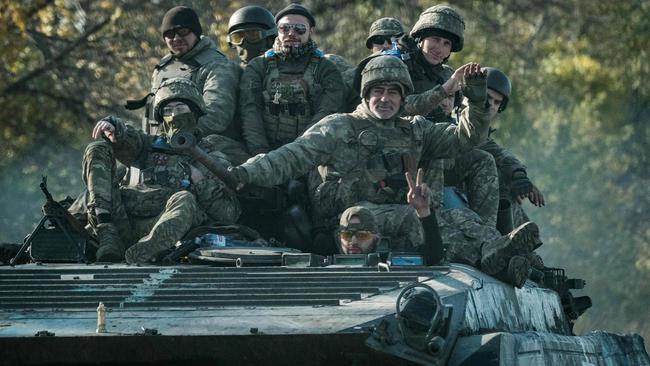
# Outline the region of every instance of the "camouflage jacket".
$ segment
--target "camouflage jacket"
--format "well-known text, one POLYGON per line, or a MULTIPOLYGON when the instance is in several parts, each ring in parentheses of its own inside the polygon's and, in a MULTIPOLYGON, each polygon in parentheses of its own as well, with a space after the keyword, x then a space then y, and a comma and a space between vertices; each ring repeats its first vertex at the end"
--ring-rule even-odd
MULTIPOLYGON (((243 136, 250 153, 254 154, 268 151, 274 147, 267 135, 267 123, 264 119, 266 105, 263 95, 269 74, 267 58, 263 55, 255 58, 249 62, 242 75, 240 86, 240 106, 243 136)), ((321 58, 314 74, 315 90, 309 90, 311 117, 307 124, 307 128, 326 116, 343 110, 345 88, 340 73, 334 64, 325 58, 321 58)), ((312 61, 313 56, 307 55, 299 60, 288 59, 284 60, 278 58, 277 64, 280 75, 303 75, 312 61)), ((304 130, 297 133, 297 138, 304 130)))
POLYGON ((282 183, 290 179, 299 177, 318 165, 331 167, 340 177, 339 182, 344 183, 352 182, 357 194, 356 199, 379 203, 387 203, 383 196, 383 187, 377 184, 389 176, 403 175, 404 169, 402 163, 404 156, 408 156, 415 164, 422 158, 428 159, 454 157, 469 150, 487 136, 487 111, 484 105, 474 104, 462 114, 460 126, 445 123, 433 124, 421 116, 405 118, 397 117, 391 120, 377 120, 369 111, 365 100, 354 113, 346 114, 337 114, 329 116, 313 126, 293 142, 268 153, 256 156, 241 165, 247 176, 245 180, 250 183, 262 186, 270 186, 282 183))
POLYGON ((241 70, 239 66, 226 58, 209 37, 201 36, 195 47, 177 59, 170 54, 164 57, 156 67, 153 73, 151 94, 155 94, 158 87, 163 81, 172 77, 186 77, 194 81, 203 95, 207 113, 199 119, 199 130, 202 136, 218 133, 233 138, 238 138, 233 122, 238 98, 238 87, 241 70))
MULTIPOLYGON (((222 224, 230 224, 235 222, 240 214, 240 208, 235 194, 207 169, 201 163, 194 161, 188 156, 175 154, 171 149, 165 136, 157 135, 149 135, 118 120, 116 124, 116 134, 117 142, 112 145, 116 160, 127 166, 132 166, 140 169, 144 179, 144 186, 165 188, 173 192, 185 189, 194 194, 198 204, 214 222, 222 224), (205 178, 197 183, 190 183, 190 164, 202 172, 205 178)), ((209 137, 201 140, 197 146, 213 158, 220 160, 225 164, 230 165, 223 154, 213 149, 209 137)))
POLYGON ((454 69, 445 64, 431 65, 422 56, 421 51, 410 37, 406 36, 400 40, 400 50, 403 55, 403 59, 408 68, 414 87, 414 92, 406 98, 405 115, 421 115, 430 119, 435 122, 444 121, 440 117, 444 115, 439 106, 440 102, 448 95, 441 86, 453 75, 454 69))
POLYGON ((494 157, 499 177, 499 183, 502 197, 504 197, 504 189, 508 190, 511 183, 513 173, 517 170, 526 170, 526 166, 518 159, 515 156, 512 152, 496 143, 492 138, 488 138, 478 146, 478 148, 490 153, 494 157))

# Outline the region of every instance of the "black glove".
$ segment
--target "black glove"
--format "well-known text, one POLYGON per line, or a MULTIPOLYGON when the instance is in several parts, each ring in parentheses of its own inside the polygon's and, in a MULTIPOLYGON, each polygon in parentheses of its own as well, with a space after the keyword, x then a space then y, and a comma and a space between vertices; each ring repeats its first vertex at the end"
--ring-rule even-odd
POLYGON ((533 189, 533 185, 527 176, 526 171, 522 170, 518 170, 513 173, 510 187, 512 195, 516 197, 530 193, 533 189))
POLYGON ((465 84, 461 91, 464 96, 471 102, 476 102, 481 103, 487 100, 487 74, 482 72, 477 73, 479 74, 470 75, 465 77, 465 84))

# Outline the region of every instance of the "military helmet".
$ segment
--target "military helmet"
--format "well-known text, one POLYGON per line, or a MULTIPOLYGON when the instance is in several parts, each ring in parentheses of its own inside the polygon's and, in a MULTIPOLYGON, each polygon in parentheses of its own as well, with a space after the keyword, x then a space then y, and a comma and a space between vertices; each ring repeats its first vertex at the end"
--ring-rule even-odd
POLYGON ((190 79, 177 77, 165 80, 157 90, 155 94, 153 111, 155 120, 162 123, 162 109, 166 102, 173 100, 178 100, 187 103, 197 119, 206 113, 206 109, 202 94, 201 93, 194 82, 190 79))
POLYGON ((228 33, 230 33, 237 29, 244 28, 250 25, 259 25, 264 28, 272 31, 267 35, 277 35, 277 28, 273 14, 270 11, 263 7, 254 5, 249 5, 239 9, 233 13, 229 20, 228 27, 228 33))
POLYGON ((482 71, 487 74, 487 87, 494 90, 502 95, 504 99, 499 109, 499 112, 503 111, 506 108, 512 88, 511 82, 507 75, 498 69, 491 67, 483 67, 482 71))
POLYGON ((380 55, 371 59, 366 65, 361 73, 361 97, 364 98, 372 87, 381 84, 397 84, 401 87, 402 98, 413 92, 414 88, 407 66, 398 57, 387 55, 380 55))
POLYGON ((371 38, 377 36, 383 36, 398 37, 404 34, 404 30, 402 25, 400 21, 394 18, 388 17, 384 17, 386 18, 381 18, 372 23, 369 31, 369 35, 366 41, 366 46, 368 49, 372 49, 371 38))
POLYGON ((436 5, 425 10, 420 16, 410 33, 411 37, 416 38, 424 38, 430 35, 438 35, 449 39, 452 43, 452 52, 457 52, 462 50, 464 42, 464 35, 465 24, 463 19, 457 11, 446 5, 436 5))

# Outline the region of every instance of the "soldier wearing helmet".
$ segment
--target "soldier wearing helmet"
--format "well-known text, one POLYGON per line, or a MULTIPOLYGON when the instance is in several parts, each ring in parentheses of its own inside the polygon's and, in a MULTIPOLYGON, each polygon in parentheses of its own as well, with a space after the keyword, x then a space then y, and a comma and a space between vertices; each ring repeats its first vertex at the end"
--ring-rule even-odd
POLYGON ((472 148, 486 133, 485 80, 476 64, 467 65, 459 69, 454 77, 466 76, 466 92, 472 101, 471 106, 462 116, 460 127, 444 124, 432 124, 421 116, 403 117, 404 100, 414 90, 406 65, 396 57, 380 55, 370 60, 362 71, 361 92, 362 102, 353 113, 332 114, 313 126, 294 141, 267 153, 258 156, 231 170, 233 176, 241 185, 250 184, 272 186, 302 175, 317 167, 321 175, 321 183, 310 195, 315 211, 312 215, 331 223, 332 232, 338 216, 348 207, 360 205, 374 213, 381 234, 391 238, 391 249, 396 250, 421 247, 423 242, 421 225, 413 208, 404 204, 407 186, 403 177, 405 171, 414 170, 420 159, 457 155, 472 148))
POLYGON ((240 66, 244 67, 255 57, 259 56, 272 47, 278 33, 277 28, 273 14, 265 8, 255 5, 249 5, 235 11, 230 18, 228 26, 228 43, 230 47, 237 50, 241 62, 240 66))
POLYGON ((370 28, 368 37, 366 41, 366 47, 374 53, 392 48, 394 42, 404 34, 404 30, 400 21, 394 18, 388 17, 381 18, 372 23, 370 28))
POLYGON ((240 86, 240 102, 243 136, 250 153, 254 155, 261 152, 265 152, 292 141, 313 124, 327 115, 341 111, 344 93, 344 88, 340 73, 332 62, 325 58, 311 37, 317 22, 306 7, 293 3, 276 14, 275 19, 278 29, 278 35, 272 48, 261 57, 251 60, 244 70, 240 86))
POLYGON ((154 118, 153 105, 153 97, 166 79, 182 77, 193 81, 198 87, 203 97, 206 112, 199 118, 197 127, 203 137, 212 134, 220 134, 236 140, 239 135, 232 123, 237 99, 237 90, 239 83, 239 71, 237 65, 229 61, 208 36, 203 34, 203 30, 197 14, 193 9, 183 6, 178 6, 167 11, 163 18, 160 28, 161 37, 170 52, 160 60, 153 71, 151 88, 149 94, 142 99, 127 102, 127 109, 138 109, 146 106, 145 114, 142 127, 144 131, 155 134, 160 122, 154 118))
POLYGON ((445 5, 437 5, 427 9, 421 14, 409 34, 401 39, 399 46, 402 58, 408 66, 411 77, 415 86, 414 94, 407 99, 406 113, 412 115, 422 115, 434 121, 444 121, 444 115, 439 106, 440 101, 452 93, 445 83, 453 73, 453 69, 445 64, 452 52, 459 52, 463 49, 465 22, 455 9, 445 5))
MULTIPOLYGON (((529 220, 521 206, 522 201, 527 198, 534 205, 540 207, 545 205, 544 196, 528 177, 525 165, 508 150, 502 147, 489 137, 479 148, 489 153, 494 157, 499 176, 499 191, 500 195, 499 214, 497 225, 502 232, 507 231, 510 227, 518 225, 529 220)), ((493 121, 497 115, 505 110, 508 104, 512 89, 511 82, 507 75, 498 69, 491 67, 485 67, 484 70, 487 74, 488 87, 487 94, 490 112, 490 120, 493 121)))
MULTIPOLYGON (((199 141, 200 131, 199 120, 206 112, 204 100, 194 82, 186 78, 172 78, 161 83, 154 96, 152 109, 154 117, 161 127, 158 135, 150 135, 127 124, 117 117, 109 116, 99 121, 93 129, 92 138, 105 140, 90 143, 85 152, 83 162, 83 174, 87 189, 73 206, 76 214, 85 213, 99 243, 96 261, 107 262, 148 263, 155 260, 195 226, 212 223, 231 224, 237 220, 240 210, 235 194, 201 164, 184 155, 179 155, 170 146, 170 138, 179 133, 193 134, 199 141), (116 160, 125 165, 141 168, 143 178, 142 184, 135 186, 120 186, 116 170, 116 160)), ((213 149, 209 139, 201 139, 198 145, 213 158, 229 165, 223 154, 213 149)))

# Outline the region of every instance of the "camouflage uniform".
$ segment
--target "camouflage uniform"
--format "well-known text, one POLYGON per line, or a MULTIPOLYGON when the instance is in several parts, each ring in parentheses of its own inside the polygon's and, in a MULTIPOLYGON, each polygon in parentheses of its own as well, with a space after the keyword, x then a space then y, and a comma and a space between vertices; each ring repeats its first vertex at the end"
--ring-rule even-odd
POLYGON ((509 151, 497 144, 493 139, 489 138, 478 147, 478 148, 491 154, 495 161, 498 173, 499 191, 500 199, 508 200, 511 204, 513 217, 513 223, 515 227, 530 220, 523 210, 520 204, 513 200, 510 189, 513 173, 518 170, 526 170, 526 166, 509 151))
MULTIPOLYGON (((235 222, 240 213, 239 205, 233 192, 201 164, 184 155, 177 155, 169 145, 169 137, 174 131, 168 128, 163 135, 148 135, 125 124, 117 118, 111 117, 107 119, 115 128, 116 144, 106 141, 90 143, 85 152, 83 163, 83 174, 87 189, 85 196, 91 224, 98 218, 92 213, 97 209, 109 211, 122 241, 128 245, 135 242, 126 252, 126 258, 129 263, 141 263, 150 261, 163 251, 170 248, 192 228, 203 223, 231 224, 235 222), (144 179, 143 184, 135 186, 120 186, 116 170, 116 161, 141 169, 144 179), (204 174, 204 179, 195 184, 190 181, 190 164, 204 174)), ((201 95, 192 82, 180 77, 163 82, 158 90, 154 109, 155 115, 165 102, 171 99, 189 100, 198 109, 203 110, 201 95), (193 99, 191 91, 195 92, 193 99)), ((227 162, 222 153, 216 152, 205 138, 198 146, 214 158, 227 162)), ((195 112, 189 114, 190 125, 196 125, 195 112)))
MULTIPOLYGON (((434 124, 419 116, 405 118, 399 117, 400 113, 387 120, 378 119, 370 112, 366 100, 353 113, 328 116, 308 130, 293 142, 268 153, 254 157, 236 169, 242 180, 248 183, 267 186, 274 185, 302 175, 314 167, 320 165, 322 183, 313 194, 313 207, 318 208, 320 216, 336 216, 345 209, 360 202, 369 202, 379 206, 375 212, 379 222, 385 221, 383 235, 392 236, 394 245, 417 246, 422 244, 421 227, 413 209, 403 204, 407 189, 403 177, 406 169, 414 169, 420 159, 430 158, 454 157, 470 149, 483 138, 487 132, 486 110, 483 102, 476 102, 462 114, 460 125, 434 124), (413 224, 402 222, 411 219, 413 224)), ((391 56, 379 56, 368 63, 364 70, 362 93, 367 91, 374 85, 391 82, 402 85, 406 95, 413 89, 404 64, 391 56)), ((476 87, 482 88, 481 81, 474 81, 476 87)))
POLYGON ((432 35, 441 36, 448 39, 452 42, 451 52, 457 52, 462 50, 464 41, 463 35, 465 26, 463 18, 451 7, 443 5, 437 5, 425 10, 419 17, 409 34, 401 39, 399 46, 403 59, 409 68, 409 72, 415 88, 414 93, 406 98, 405 110, 407 115, 422 115, 434 121, 445 121, 446 117, 439 104, 447 95, 441 85, 451 77, 454 70, 443 62, 432 66, 423 56, 418 44, 422 38, 432 35))
MULTIPOLYGON (((178 58, 170 54, 162 58, 155 68, 152 77, 152 84, 150 95, 154 95, 162 83, 167 79, 181 77, 194 81, 202 93, 206 108, 206 114, 199 119, 198 126, 201 136, 206 136, 210 134, 220 134, 232 138, 238 138, 236 130, 232 123, 236 107, 240 71, 239 67, 227 59, 210 38, 202 35, 195 46, 189 51, 178 58)), ((151 102, 148 111, 149 123, 157 123, 153 120, 153 106, 151 102)))
POLYGON ((327 115, 341 111, 343 107, 345 89, 340 73, 332 62, 323 57, 322 53, 311 40, 303 46, 298 55, 288 54, 284 51, 278 38, 273 50, 267 51, 264 56, 253 59, 244 70, 240 86, 240 106, 242 115, 243 133, 249 152, 254 155, 261 152, 265 152, 292 141, 315 123, 327 115))

